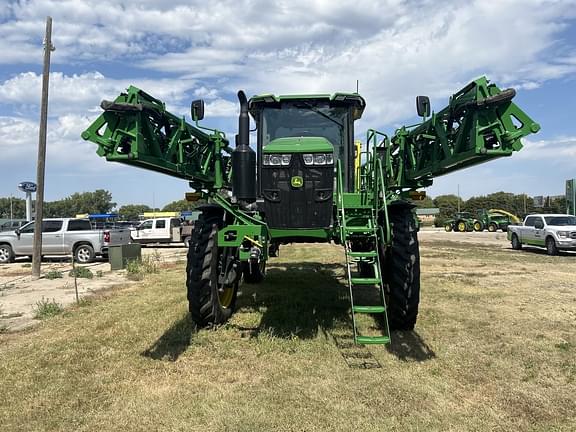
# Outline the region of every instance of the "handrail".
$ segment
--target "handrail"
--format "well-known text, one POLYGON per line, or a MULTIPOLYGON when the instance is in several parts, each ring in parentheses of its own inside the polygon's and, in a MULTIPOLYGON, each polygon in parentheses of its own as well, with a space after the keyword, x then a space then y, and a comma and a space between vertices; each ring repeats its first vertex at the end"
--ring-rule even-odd
POLYGON ((340 238, 343 244, 345 241, 345 230, 346 226, 344 208, 343 188, 342 183, 342 176, 341 161, 337 160, 336 180, 337 186, 337 191, 340 209, 339 208, 341 222, 340 225, 340 238))
POLYGON ((378 159, 377 164, 377 171, 376 175, 382 189, 382 195, 383 207, 385 218, 386 224, 387 226, 384 235, 386 243, 389 244, 391 240, 390 235, 389 222, 387 205, 386 192, 384 181, 384 176, 382 164, 381 160, 378 159))

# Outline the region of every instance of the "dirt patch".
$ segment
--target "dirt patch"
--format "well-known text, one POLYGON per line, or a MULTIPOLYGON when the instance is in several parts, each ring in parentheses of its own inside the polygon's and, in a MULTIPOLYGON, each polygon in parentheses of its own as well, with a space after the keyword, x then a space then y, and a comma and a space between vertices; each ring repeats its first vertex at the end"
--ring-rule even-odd
MULTIPOLYGON (((39 322, 34 316, 39 302, 49 301, 54 302, 64 307, 77 301, 76 291, 79 299, 84 299, 100 291, 122 284, 127 285, 126 271, 110 271, 110 265, 107 261, 101 260, 87 265, 79 266, 90 270, 92 278, 75 278, 69 275, 72 265, 69 258, 48 258, 42 265, 42 277, 36 280, 32 278, 30 261, 26 259, 21 259, 11 264, 0 265, 0 331, 19 331, 34 325, 39 322)), ((143 257, 156 260, 160 268, 168 268, 185 258, 187 249, 182 247, 163 246, 142 248, 143 257)))

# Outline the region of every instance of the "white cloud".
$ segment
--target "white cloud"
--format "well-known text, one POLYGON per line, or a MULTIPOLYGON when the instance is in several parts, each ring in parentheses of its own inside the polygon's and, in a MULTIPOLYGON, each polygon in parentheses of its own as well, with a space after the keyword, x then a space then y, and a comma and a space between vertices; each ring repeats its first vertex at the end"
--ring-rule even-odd
POLYGON ((524 147, 518 154, 517 158, 521 159, 538 161, 553 160, 561 164, 567 164, 573 166, 576 158, 576 136, 564 136, 552 139, 534 140, 526 137, 522 140, 524 147))
MULTIPOLYGON (((358 133, 371 126, 388 132, 414 115, 414 96, 428 93, 436 110, 446 105, 449 95, 483 73, 503 87, 513 86, 523 91, 539 88, 547 81, 573 77, 576 70, 576 42, 562 33, 576 16, 576 1, 532 0, 473 1, 447 0, 441 4, 427 0, 346 1, 312 0, 224 0, 217 2, 174 0, 161 5, 155 0, 25 0, 0 4, 0 64, 9 65, 0 82, 0 143, 2 154, 0 171, 6 154, 13 154, 13 159, 35 152, 41 76, 37 73, 42 57, 42 41, 46 14, 54 17, 53 40, 55 46, 51 79, 49 136, 65 161, 79 160, 77 166, 111 166, 92 156, 94 148, 78 138, 80 130, 101 111, 98 106, 102 98, 111 99, 132 83, 167 103, 167 108, 175 114, 189 116, 189 102, 197 97, 206 99, 206 125, 212 117, 217 128, 234 131, 238 104, 234 95, 239 88, 249 93, 326 93, 356 90, 356 79, 368 104, 364 117, 357 126, 358 133), (19 64, 23 64, 21 73, 14 73, 19 64)), ((526 149, 517 157, 531 160, 547 152, 540 141, 526 141, 526 149)), ((568 141, 549 144, 564 156, 574 156, 568 141)))
MULTIPOLYGON (((195 82, 191 79, 161 79, 155 80, 146 78, 124 79, 110 79, 98 72, 92 72, 81 74, 66 75, 61 72, 52 72, 50 78, 49 103, 49 114, 55 116, 73 113, 100 113, 99 104, 102 99, 113 99, 130 85, 134 85, 175 106, 179 104, 188 104, 187 92, 195 87, 195 82)), ((20 112, 35 114, 38 110, 41 91, 41 75, 31 72, 25 72, 17 75, 0 84, 0 103, 13 106, 20 112)))
MULTIPOLYGON (((69 114, 50 121, 48 125, 47 142, 47 161, 52 168, 78 174, 86 171, 101 170, 102 166, 94 166, 99 159, 96 155, 96 145, 83 141, 80 137, 81 132, 88 127, 90 121, 87 117, 69 114)), ((38 149, 38 122, 23 118, 13 117, 0 117, 0 145, 3 166, 14 168, 20 164, 25 165, 30 161, 35 161, 38 149)))
POLYGON ((205 117, 208 119, 212 117, 232 117, 237 115, 239 111, 239 107, 238 103, 234 103, 230 101, 222 99, 218 99, 206 104, 205 112, 205 117))
POLYGON ((26 153, 31 154, 32 146, 32 137, 38 137, 38 128, 37 123, 29 120, 10 117, 0 117, 0 146, 3 162, 7 162, 26 153))

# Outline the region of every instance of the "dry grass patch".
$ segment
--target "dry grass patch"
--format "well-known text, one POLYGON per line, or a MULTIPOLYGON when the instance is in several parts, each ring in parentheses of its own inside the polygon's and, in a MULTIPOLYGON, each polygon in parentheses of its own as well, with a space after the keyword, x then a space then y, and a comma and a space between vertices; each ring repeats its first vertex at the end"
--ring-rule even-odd
POLYGON ((267 280, 261 285, 243 285, 238 304, 239 310, 225 327, 197 332, 186 311, 183 263, 150 275, 143 282, 76 307, 42 324, 39 328, 17 335, 0 335, 0 379, 4 385, 0 397, 0 423, 6 431, 125 430, 247 431, 266 430, 290 431, 475 430, 574 430, 576 406, 575 325, 576 259, 560 256, 552 263, 546 257, 480 247, 476 253, 469 244, 438 245, 425 241, 422 250, 422 300, 417 332, 394 333, 392 345, 355 349, 348 345, 351 333, 341 247, 325 245, 298 245, 282 247, 280 257, 269 262, 267 280), (382 367, 370 369, 351 368, 345 353, 352 353, 382 367), (446 266, 444 246, 456 257, 446 266))

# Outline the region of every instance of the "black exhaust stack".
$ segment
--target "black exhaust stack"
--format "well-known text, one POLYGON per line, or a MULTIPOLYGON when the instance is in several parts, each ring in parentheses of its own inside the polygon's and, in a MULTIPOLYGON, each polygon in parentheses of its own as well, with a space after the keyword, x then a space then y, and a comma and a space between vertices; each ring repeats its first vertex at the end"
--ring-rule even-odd
POLYGON ((236 139, 236 147, 232 154, 232 182, 233 194, 238 201, 251 202, 256 201, 256 154, 249 146, 249 121, 248 102, 244 92, 241 89, 238 93, 238 97, 240 104, 240 110, 238 132, 236 139))

